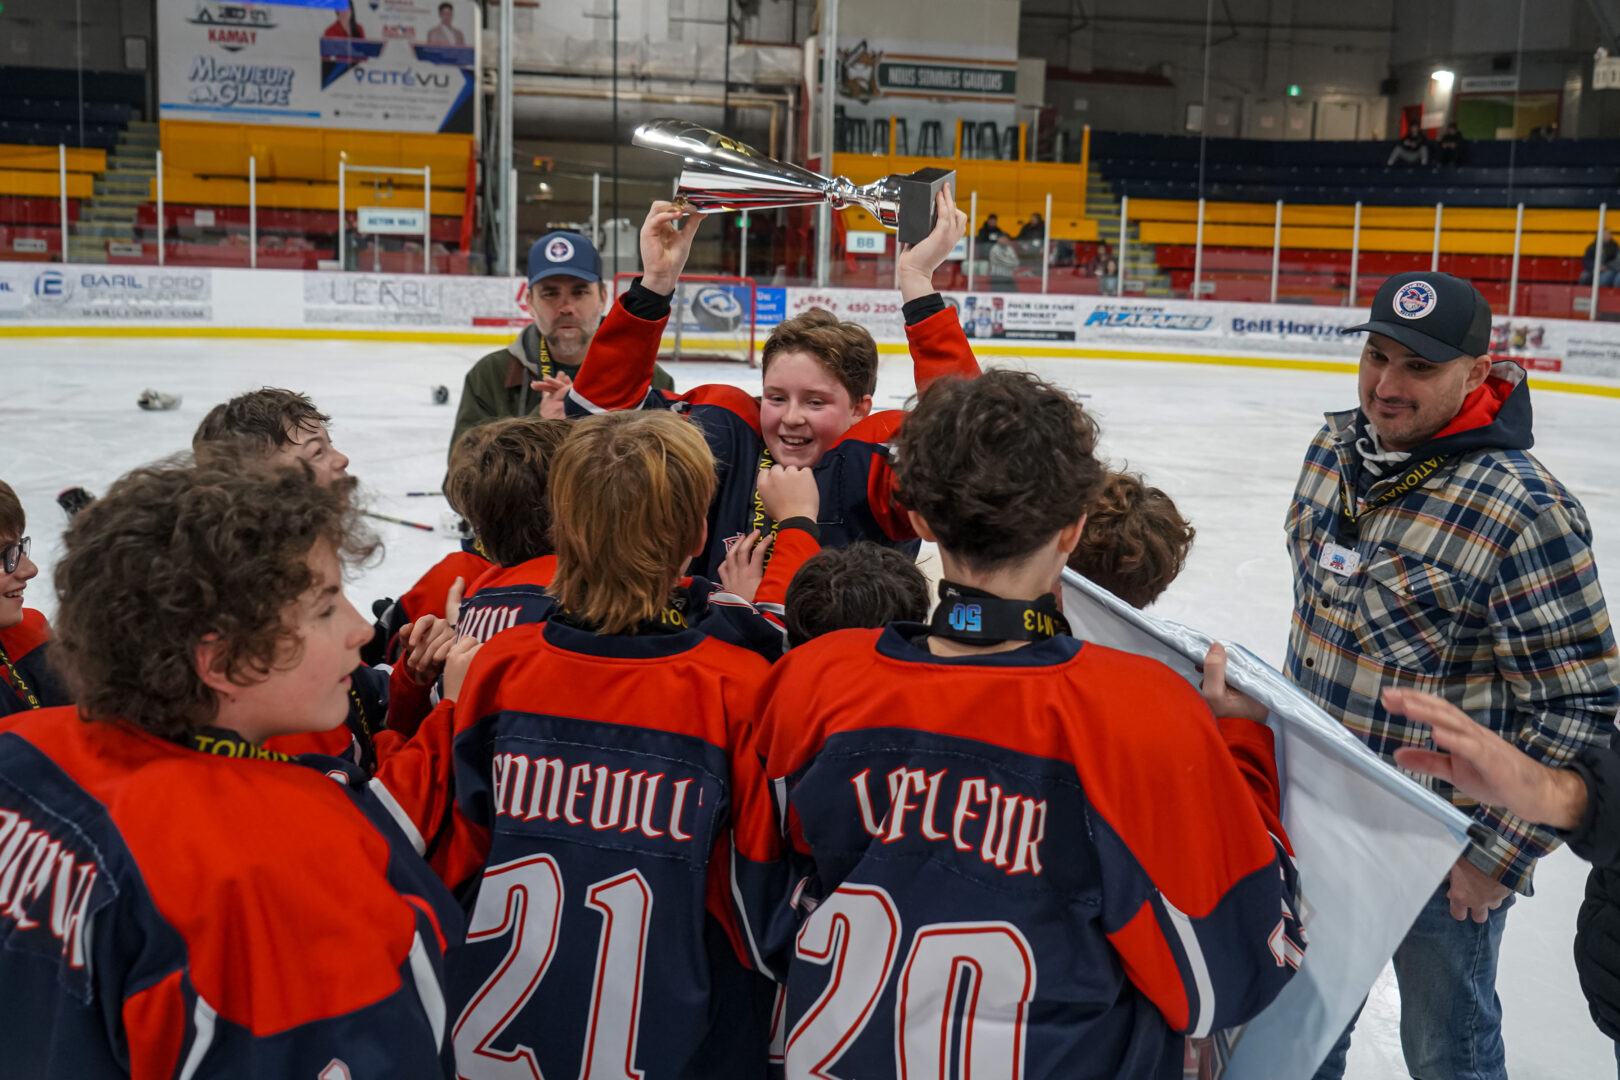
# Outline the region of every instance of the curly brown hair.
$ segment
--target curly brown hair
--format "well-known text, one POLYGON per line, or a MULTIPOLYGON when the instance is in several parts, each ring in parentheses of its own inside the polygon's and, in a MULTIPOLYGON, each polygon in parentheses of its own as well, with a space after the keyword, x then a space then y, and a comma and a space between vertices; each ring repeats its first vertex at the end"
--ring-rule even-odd
POLYGON ((1180 514, 1169 496, 1134 473, 1115 472, 1110 473, 1099 497, 1089 514, 1078 545, 1067 560, 1070 568, 1102 586, 1135 608, 1144 608, 1156 600, 1183 569, 1197 531, 1180 514))
POLYGON ((168 739, 209 724, 217 714, 217 697, 196 671, 196 650, 206 637, 220 640, 218 670, 240 685, 248 685, 298 656, 302 643, 286 619, 290 608, 315 582, 306 558, 317 544, 328 543, 349 566, 369 558, 378 547, 344 493, 315 485, 299 470, 237 472, 169 463, 137 469, 118 480, 105 495, 74 517, 64 539, 66 552, 54 575, 61 606, 54 621, 53 656, 83 717, 94 720, 120 719, 168 739))
POLYGON ((552 520, 548 483, 552 458, 571 429, 569 420, 523 417, 498 420, 468 429, 453 448, 444 491, 449 504, 467 519, 485 553, 497 564, 509 567, 553 552, 549 534, 552 520))
POLYGON ((840 320, 825 309, 814 308, 778 324, 763 347, 761 364, 763 373, 768 373, 773 359, 783 352, 804 352, 810 355, 849 392, 853 405, 875 392, 879 359, 876 345, 869 331, 859 324, 840 320))
POLYGON ((332 418, 318 410, 308 396, 286 389, 265 387, 238 396, 215 406, 206 414, 193 436, 193 452, 203 461, 215 447, 229 447, 258 454, 269 454, 292 443, 288 432, 298 430, 315 431, 319 426, 329 424, 332 418))
POLYGON ((709 504, 716 486, 715 462, 707 443, 692 423, 670 412, 609 412, 571 422, 573 430, 553 460, 551 474, 553 540, 558 562, 550 592, 573 616, 607 634, 631 632, 638 624, 657 618, 670 600, 687 558, 703 536, 709 504))
POLYGON ((896 472, 900 503, 925 519, 941 547, 977 571, 988 571, 1028 555, 1088 510, 1103 482, 1106 470, 1094 455, 1100 430, 1091 416, 1064 391, 1029 372, 991 370, 973 379, 946 378, 927 386, 898 432, 896 472))
POLYGON ((930 604, 927 579, 911 558, 899 550, 863 540, 842 548, 824 549, 805 561, 792 578, 785 595, 785 618, 789 647, 796 647, 825 633, 848 628, 877 628, 896 621, 921 621, 927 618, 930 604))

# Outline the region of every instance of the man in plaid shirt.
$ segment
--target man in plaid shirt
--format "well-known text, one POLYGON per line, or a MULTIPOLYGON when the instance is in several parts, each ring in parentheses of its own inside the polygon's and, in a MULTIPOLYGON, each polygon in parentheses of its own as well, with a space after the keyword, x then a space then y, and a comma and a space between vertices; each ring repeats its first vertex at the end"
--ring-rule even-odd
MULTIPOLYGON (((1427 729, 1388 712, 1378 698, 1385 687, 1409 687, 1438 694, 1540 762, 1563 765, 1585 747, 1607 743, 1620 696, 1620 661, 1593 559, 1590 528, 1582 506, 1533 455, 1529 393, 1523 369, 1486 356, 1491 325, 1489 304, 1471 284, 1441 273, 1406 273, 1388 279, 1374 301, 1360 360, 1359 409, 1330 414, 1308 450, 1285 527, 1294 564, 1294 607, 1286 663, 1288 674, 1304 691, 1389 762, 1398 747, 1427 745, 1427 729)), ((1402 997, 1402 1045, 1410 1074, 1420 1080, 1506 1080, 1495 972, 1505 917, 1516 892, 1529 896, 1534 862, 1558 844, 1554 831, 1475 802, 1443 782, 1428 781, 1489 831, 1488 841, 1471 844, 1414 924, 1393 959, 1402 997)), ((1340 1080, 1350 1041, 1348 1029, 1317 1074, 1317 1080, 1340 1080)))

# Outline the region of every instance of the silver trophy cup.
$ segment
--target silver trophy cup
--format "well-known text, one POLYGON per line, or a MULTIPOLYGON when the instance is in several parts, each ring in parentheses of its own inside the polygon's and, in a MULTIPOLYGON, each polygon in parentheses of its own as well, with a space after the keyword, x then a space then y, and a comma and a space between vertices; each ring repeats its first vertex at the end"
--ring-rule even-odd
POLYGON ((931 167, 858 186, 843 177, 830 178, 769 157, 750 146, 699 125, 676 119, 658 119, 639 125, 632 138, 635 145, 680 156, 684 160, 676 198, 698 213, 752 211, 769 208, 817 205, 826 201, 834 210, 856 205, 866 210, 887 227, 898 231, 900 243, 915 244, 926 238, 937 222, 936 197, 943 185, 954 182, 955 172, 931 167))

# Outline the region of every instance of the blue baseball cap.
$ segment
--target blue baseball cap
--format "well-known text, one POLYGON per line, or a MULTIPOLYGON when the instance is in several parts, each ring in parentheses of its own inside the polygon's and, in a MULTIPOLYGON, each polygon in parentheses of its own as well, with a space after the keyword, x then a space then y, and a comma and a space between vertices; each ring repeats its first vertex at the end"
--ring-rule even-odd
POLYGON ((602 264, 599 253, 589 239, 577 233, 568 231, 556 231, 547 234, 536 241, 531 248, 528 259, 528 281, 531 286, 545 278, 558 275, 569 275, 590 282, 601 281, 602 264))

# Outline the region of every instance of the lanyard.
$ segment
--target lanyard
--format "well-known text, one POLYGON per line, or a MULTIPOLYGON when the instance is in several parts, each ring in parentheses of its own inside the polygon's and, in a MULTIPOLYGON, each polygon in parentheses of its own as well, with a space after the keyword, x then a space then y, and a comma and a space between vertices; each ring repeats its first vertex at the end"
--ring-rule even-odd
POLYGON ((555 373, 555 367, 549 353, 549 349, 543 335, 540 335, 537 328, 536 333, 539 340, 539 370, 541 379, 551 378, 555 373))
POLYGON ((1359 537, 1360 522, 1370 511, 1388 504, 1414 491, 1445 464, 1453 456, 1444 454, 1427 458, 1414 464, 1391 486, 1366 502, 1365 507, 1358 511, 1356 497, 1348 479, 1341 468, 1339 475, 1341 501, 1336 538, 1342 544, 1354 544, 1359 537))
POLYGON ((215 728, 208 728, 191 732, 179 740, 182 744, 200 752, 228 757, 289 762, 296 760, 290 755, 251 744, 236 734, 227 730, 215 728))
MULTIPOLYGON (((753 499, 752 530, 775 535, 780 523, 774 521, 767 515, 762 497, 758 489, 757 473, 770 469, 774 464, 774 458, 767 447, 761 453, 756 471, 756 482, 753 499)), ((761 541, 767 537, 762 535, 761 541)))
MULTIPOLYGON (((756 483, 753 495, 752 530, 761 532, 761 543, 769 536, 775 536, 780 527, 780 522, 773 521, 766 512, 763 500, 758 488, 757 477, 758 473, 770 469, 775 462, 770 450, 766 447, 761 453, 756 472, 756 483)), ((768 566, 772 552, 767 551, 762 566, 768 566)))
POLYGON ((1035 601, 1011 600, 942 579, 939 584, 940 604, 936 607, 930 626, 930 634, 966 644, 995 644, 1014 640, 1036 642, 1045 641, 1059 634, 1069 635, 1071 630, 1053 595, 1047 594, 1035 601))
POLYGON ((38 697, 9 656, 3 645, 0 645, 0 663, 4 664, 6 671, 6 681, 24 702, 29 709, 40 709, 42 705, 38 697))

